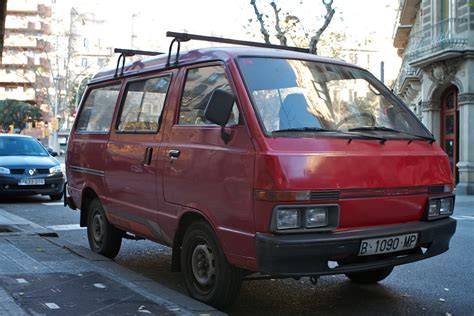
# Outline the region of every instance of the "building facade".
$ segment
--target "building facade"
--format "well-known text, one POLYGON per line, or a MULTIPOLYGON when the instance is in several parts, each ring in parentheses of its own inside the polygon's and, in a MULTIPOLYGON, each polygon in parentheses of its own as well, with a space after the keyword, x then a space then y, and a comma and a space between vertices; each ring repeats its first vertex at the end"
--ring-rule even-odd
POLYGON ((51 31, 50 25, 51 11, 51 7, 44 1, 39 0, 21 1, 14 1, 10 0, 7 4, 5 19, 5 29, 4 42, 2 56, 2 61, 0 65, 0 99, 13 99, 25 102, 42 107, 47 111, 47 90, 50 84, 49 77, 50 66, 45 57, 51 50, 52 48, 49 38, 51 31))
POLYGON ((449 157, 457 194, 474 194, 474 0, 400 0, 399 16, 394 38, 394 45, 403 59, 401 69, 395 85, 395 91, 418 116, 432 133, 449 157))

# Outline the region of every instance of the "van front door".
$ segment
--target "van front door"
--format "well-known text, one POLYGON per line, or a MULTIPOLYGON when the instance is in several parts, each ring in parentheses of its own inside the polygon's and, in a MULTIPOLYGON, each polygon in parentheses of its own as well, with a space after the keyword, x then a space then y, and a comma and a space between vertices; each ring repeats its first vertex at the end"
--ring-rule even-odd
POLYGON ((240 117, 238 107, 236 102, 227 129, 231 136, 229 143, 225 144, 221 137, 221 128, 204 119, 204 110, 211 93, 216 89, 231 90, 224 68, 221 64, 209 64, 186 69, 184 87, 174 124, 171 128, 164 158, 164 196, 167 203, 170 217, 178 217, 183 210, 201 213, 215 229, 223 247, 227 254, 249 258, 255 251, 254 233, 255 229, 253 211, 253 193, 254 149, 249 134, 240 117))
POLYGON ((171 77, 171 73, 155 77, 129 81, 126 87, 114 129, 111 134, 108 145, 105 177, 108 190, 107 202, 108 212, 111 222, 126 230, 155 241, 163 241, 158 221, 158 202, 157 191, 161 193, 162 173, 158 157, 162 136, 160 127, 161 117, 171 77))

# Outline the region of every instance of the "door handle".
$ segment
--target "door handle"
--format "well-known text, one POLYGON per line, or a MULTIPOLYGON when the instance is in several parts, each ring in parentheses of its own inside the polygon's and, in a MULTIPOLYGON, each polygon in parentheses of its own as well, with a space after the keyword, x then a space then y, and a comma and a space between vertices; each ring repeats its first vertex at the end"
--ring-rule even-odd
POLYGON ((171 158, 178 158, 180 155, 180 150, 176 149, 170 149, 168 153, 171 158))
POLYGON ((143 164, 145 165, 149 165, 151 164, 153 149, 152 147, 147 147, 145 151, 145 154, 143 164))

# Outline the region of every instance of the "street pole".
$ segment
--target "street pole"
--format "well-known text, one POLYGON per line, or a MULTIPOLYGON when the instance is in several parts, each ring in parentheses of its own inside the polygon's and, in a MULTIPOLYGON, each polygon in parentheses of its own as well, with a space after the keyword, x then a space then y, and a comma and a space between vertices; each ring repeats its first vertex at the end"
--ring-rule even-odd
POLYGON ((52 134, 52 142, 51 146, 55 152, 59 153, 58 131, 59 126, 58 118, 59 94, 60 92, 59 87, 60 89, 59 82, 60 79, 59 76, 52 78, 55 84, 56 92, 55 96, 54 109, 53 113, 54 115, 53 119, 51 120, 52 134))

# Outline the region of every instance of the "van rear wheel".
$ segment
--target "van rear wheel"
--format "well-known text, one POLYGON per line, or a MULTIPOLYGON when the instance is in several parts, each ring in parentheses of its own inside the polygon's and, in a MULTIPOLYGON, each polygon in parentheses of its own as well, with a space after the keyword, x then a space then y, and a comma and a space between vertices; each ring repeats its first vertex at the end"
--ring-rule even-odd
POLYGON ((88 214, 87 227, 88 239, 90 247, 93 251, 112 259, 117 255, 121 247, 122 235, 121 231, 110 224, 107 219, 101 203, 98 199, 94 199, 88 206, 88 214))
POLYGON ((352 281, 359 284, 372 284, 381 281, 390 275, 393 270, 393 266, 389 267, 366 271, 350 273, 346 273, 346 276, 352 281))
POLYGON ((186 231, 183 241, 181 253, 181 266, 188 291, 192 297, 219 309, 230 305, 238 296, 242 282, 243 274, 241 270, 230 265, 227 261, 223 251, 213 230, 209 224, 203 221, 199 221, 190 225, 186 231))

